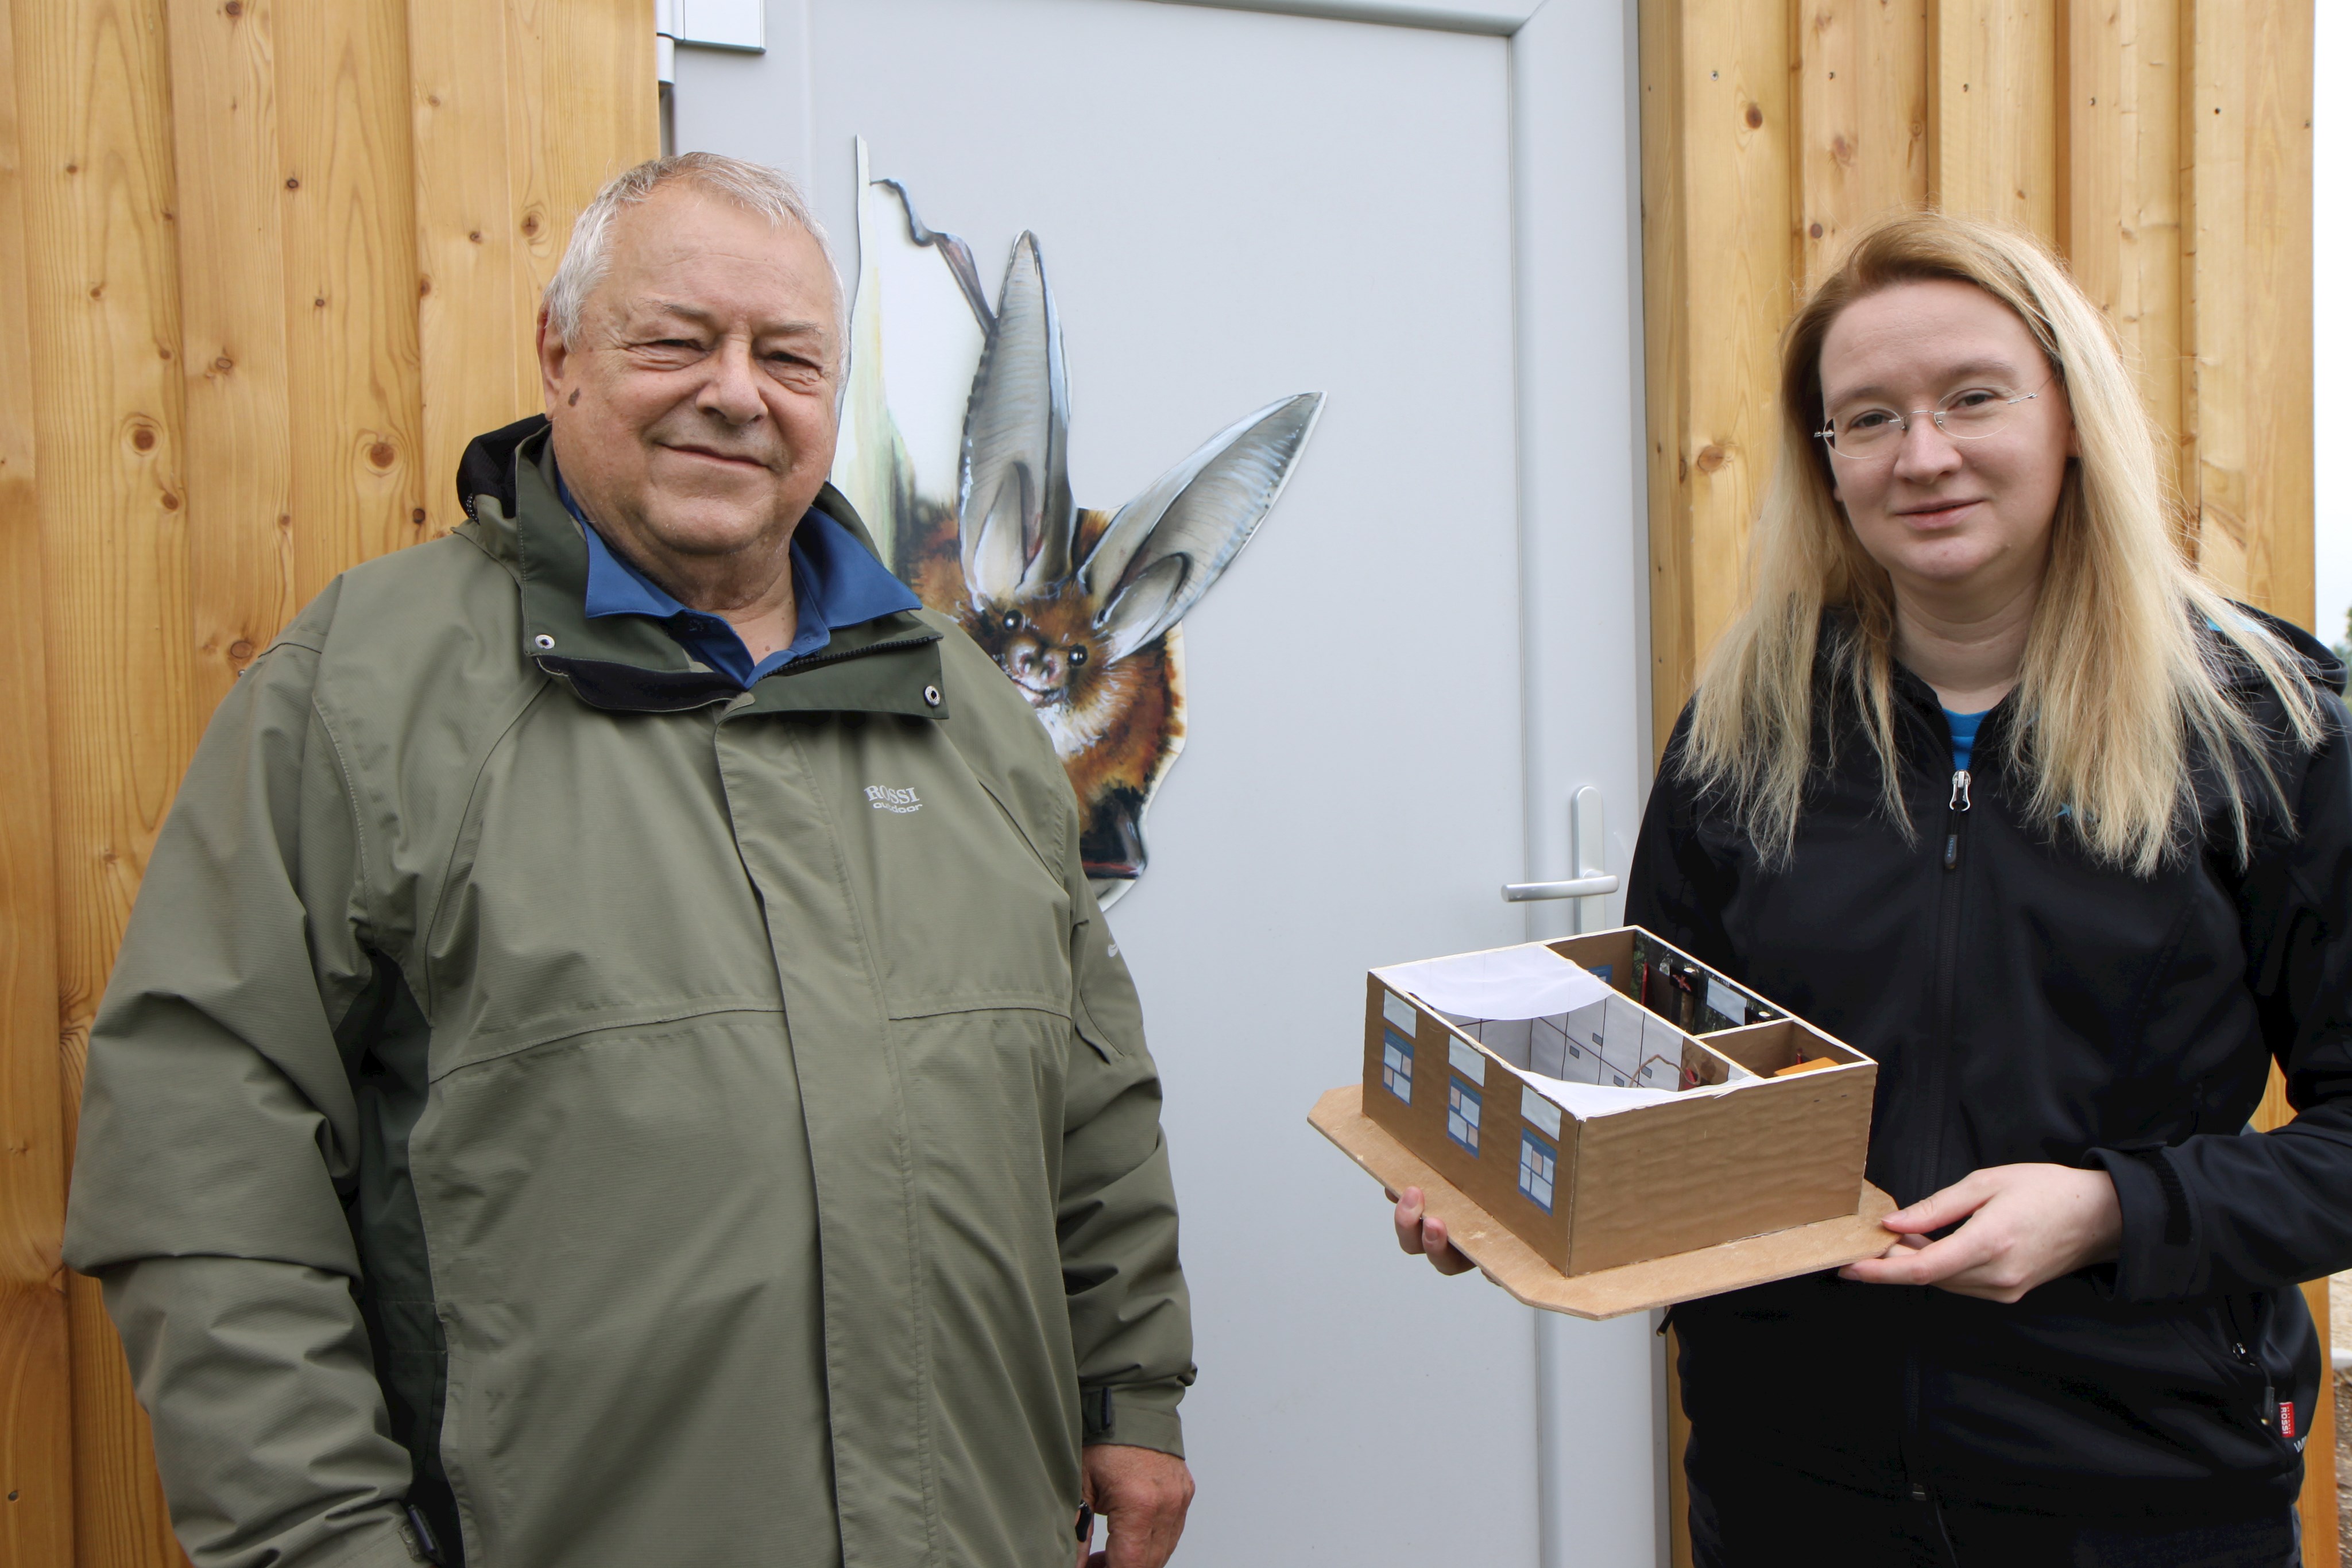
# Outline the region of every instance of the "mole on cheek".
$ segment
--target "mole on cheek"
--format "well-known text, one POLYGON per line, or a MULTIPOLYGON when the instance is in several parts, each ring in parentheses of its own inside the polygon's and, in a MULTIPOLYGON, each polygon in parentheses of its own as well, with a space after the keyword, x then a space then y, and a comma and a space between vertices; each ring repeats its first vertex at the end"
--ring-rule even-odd
POLYGON ((576 406, 580 399, 581 392, 576 388, 567 401, 567 406, 576 406))

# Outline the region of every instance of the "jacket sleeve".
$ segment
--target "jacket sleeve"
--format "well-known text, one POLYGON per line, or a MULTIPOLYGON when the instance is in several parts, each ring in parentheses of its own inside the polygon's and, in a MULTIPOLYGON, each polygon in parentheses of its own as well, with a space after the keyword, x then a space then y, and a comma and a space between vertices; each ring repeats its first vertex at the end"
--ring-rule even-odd
POLYGON ((154 849, 91 1039, 66 1238, 66 1260, 101 1280, 153 1437, 175 1531, 196 1568, 389 1568, 412 1563, 403 1514, 410 1459, 392 1438, 352 1285, 360 1270, 339 1187, 356 1174, 356 1113, 335 1030, 371 972, 353 920, 361 847, 331 736, 312 708, 313 651, 282 642, 248 667, 210 723, 154 849))
POLYGON ((2128 1300, 2163 1301, 2244 1290, 2282 1288, 2352 1267, 2352 764, 2342 706, 2328 697, 2329 737, 2309 758, 2294 795, 2294 832, 2259 845, 2238 892, 2248 971, 2264 1045, 2282 1070, 2295 1119, 2263 1134, 2201 1134, 2168 1148, 2133 1152, 2096 1151, 2094 1157, 2115 1178, 2124 1218, 2116 1291, 2128 1300))
POLYGON ((1160 1123, 1160 1088, 1145 1044, 1137 994, 1085 877, 1072 842, 1066 873, 1077 921, 1072 933, 1073 1007, 1056 1222, 1083 1408, 1084 1441, 1143 1447, 1182 1457, 1179 1401, 1193 1379, 1189 1296, 1178 1258, 1177 1218, 1169 1159, 1160 1123))
POLYGON ((1738 978, 1744 975, 1723 926, 1721 913, 1735 890, 1734 872, 1717 863, 1706 852, 1696 828, 1696 799, 1690 787, 1677 776, 1677 764, 1691 717, 1687 705, 1673 733, 1653 784, 1627 878, 1623 920, 1655 934, 1700 961, 1738 978))

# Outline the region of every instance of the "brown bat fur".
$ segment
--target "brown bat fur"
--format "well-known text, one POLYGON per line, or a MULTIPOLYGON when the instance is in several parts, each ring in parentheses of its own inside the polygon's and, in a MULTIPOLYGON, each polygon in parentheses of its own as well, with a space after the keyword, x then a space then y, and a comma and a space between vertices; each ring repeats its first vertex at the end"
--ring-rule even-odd
MULTIPOLYGON (((900 571, 926 606, 955 616, 1035 707, 1053 737, 1081 808, 1084 847, 1090 870, 1132 874, 1140 868, 1124 850, 1152 786, 1181 740, 1176 685, 1164 637, 1108 664, 1093 622, 1101 607, 1088 601, 1074 577, 1019 603, 974 605, 964 585, 954 517, 937 518, 902 554, 900 571)), ((1110 512, 1084 508, 1077 517, 1076 556, 1082 560, 1108 523, 1110 512)))

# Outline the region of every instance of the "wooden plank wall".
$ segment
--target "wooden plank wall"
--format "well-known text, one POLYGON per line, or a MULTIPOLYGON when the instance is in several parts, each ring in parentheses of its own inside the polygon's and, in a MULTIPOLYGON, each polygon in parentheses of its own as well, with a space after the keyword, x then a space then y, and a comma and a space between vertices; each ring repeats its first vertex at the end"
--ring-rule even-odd
POLYGON ((243 664, 340 570, 455 525, 454 467, 466 438, 538 406, 530 319, 577 211, 604 179, 657 151, 650 0, 0 0, 0 1560, 16 1568, 148 1568, 178 1563, 123 1358, 94 1284, 61 1270, 58 1248, 83 1044, 150 847, 205 718, 243 664))
MULTIPOLYGON (((1640 73, 1647 360, 1654 736, 1661 747, 1687 696, 1696 663, 1734 611, 1749 523, 1774 455, 1775 340, 1783 324, 1856 228, 1886 213, 1927 204, 2025 225, 2053 242, 2115 325, 2163 431, 2183 542, 2230 593, 2310 627, 2314 612, 2311 295, 2314 0, 1642 0, 1640 73)), ((2306 1451, 2315 1460, 2303 1501, 2309 1564, 2336 1562, 2332 1401, 2323 1400, 2306 1451)), ((2263 1124, 2287 1114, 2274 1093, 2263 1124)), ((2323 1281, 2314 1309, 2326 1322, 2323 1281)))

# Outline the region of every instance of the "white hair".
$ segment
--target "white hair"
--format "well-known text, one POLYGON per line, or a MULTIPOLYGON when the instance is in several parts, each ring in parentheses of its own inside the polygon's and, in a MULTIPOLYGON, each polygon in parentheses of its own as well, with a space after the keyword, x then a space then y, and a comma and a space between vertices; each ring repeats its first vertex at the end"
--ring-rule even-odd
POLYGON ((845 351, 846 294, 827 235, 796 182, 775 168, 707 152, 692 152, 642 162, 611 180, 584 207, 575 221, 564 255, 545 289, 542 301, 551 331, 567 346, 574 341, 586 301, 609 268, 612 225, 621 212, 641 204, 664 185, 681 183, 774 223, 794 225, 815 241, 832 274, 835 288, 837 340, 845 351))

